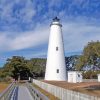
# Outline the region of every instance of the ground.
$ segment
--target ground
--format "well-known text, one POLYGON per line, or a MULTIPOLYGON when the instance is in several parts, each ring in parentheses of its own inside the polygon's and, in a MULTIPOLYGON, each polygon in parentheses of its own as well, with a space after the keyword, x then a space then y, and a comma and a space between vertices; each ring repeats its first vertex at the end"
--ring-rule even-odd
POLYGON ((86 94, 97 96, 100 96, 100 82, 89 82, 75 83, 69 83, 65 81, 42 81, 53 85, 54 85, 67 89, 80 92, 86 94))
POLYGON ((58 100, 60 99, 56 97, 50 93, 41 88, 33 83, 32 85, 38 90, 45 95, 51 100, 58 100))
POLYGON ((8 86, 10 84, 6 83, 0 83, 0 93, 4 91, 8 86))

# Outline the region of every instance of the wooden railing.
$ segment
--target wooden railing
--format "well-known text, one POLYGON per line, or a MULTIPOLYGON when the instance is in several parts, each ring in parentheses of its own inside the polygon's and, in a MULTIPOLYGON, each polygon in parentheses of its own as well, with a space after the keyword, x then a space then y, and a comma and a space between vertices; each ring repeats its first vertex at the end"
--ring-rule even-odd
POLYGON ((26 83, 26 85, 30 92, 33 98, 33 100, 49 100, 49 98, 43 94, 34 87, 29 83, 26 83))
POLYGON ((0 95, 0 100, 17 100, 15 99, 11 99, 16 97, 14 97, 17 92, 16 91, 17 87, 14 82, 10 84, 7 89, 3 91, 0 95))
POLYGON ((38 80, 33 79, 33 83, 35 84, 46 91, 52 94, 57 97, 61 100, 100 100, 100 97, 96 96, 92 96, 87 94, 85 94, 78 92, 70 90, 65 89, 57 86, 46 83, 38 80))

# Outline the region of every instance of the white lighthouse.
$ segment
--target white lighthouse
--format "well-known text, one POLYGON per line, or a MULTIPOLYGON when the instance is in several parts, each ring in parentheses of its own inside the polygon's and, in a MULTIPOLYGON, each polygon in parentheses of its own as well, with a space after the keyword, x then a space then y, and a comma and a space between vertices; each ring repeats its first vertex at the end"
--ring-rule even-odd
POLYGON ((61 81, 65 81, 67 80, 67 76, 65 63, 64 48, 63 42, 62 31, 62 25, 60 23, 59 19, 56 17, 55 17, 52 22, 50 26, 50 35, 49 40, 48 51, 47 60, 46 67, 45 80, 52 80, 61 81))

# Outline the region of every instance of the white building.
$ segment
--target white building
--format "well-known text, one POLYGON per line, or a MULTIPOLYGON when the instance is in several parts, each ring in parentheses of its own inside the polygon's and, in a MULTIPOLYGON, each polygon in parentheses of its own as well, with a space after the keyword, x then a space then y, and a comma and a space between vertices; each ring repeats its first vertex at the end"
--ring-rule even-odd
POLYGON ((63 81, 67 80, 65 61, 64 50, 63 41, 62 32, 62 28, 61 30, 62 25, 60 23, 58 18, 57 17, 53 19, 53 21, 50 26, 50 33, 49 40, 48 51, 47 60, 46 67, 45 80, 54 80, 63 81))
POLYGON ((73 83, 82 82, 83 77, 82 76, 82 72, 76 71, 69 71, 68 74, 68 82, 69 82, 73 83))
POLYGON ((100 74, 98 74, 98 82, 100 82, 100 74))

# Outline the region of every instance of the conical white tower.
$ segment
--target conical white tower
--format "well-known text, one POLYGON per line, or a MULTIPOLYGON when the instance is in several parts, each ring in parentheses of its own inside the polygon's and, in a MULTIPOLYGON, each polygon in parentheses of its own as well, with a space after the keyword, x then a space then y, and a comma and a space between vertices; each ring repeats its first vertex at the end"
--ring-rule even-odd
POLYGON ((46 67, 45 80, 51 80, 62 81, 66 81, 67 79, 67 78, 66 74, 67 76, 65 63, 64 48, 63 44, 62 29, 61 30, 62 25, 60 23, 58 18, 57 17, 53 19, 53 21, 50 26, 50 33, 49 42, 48 51, 47 60, 46 67))

